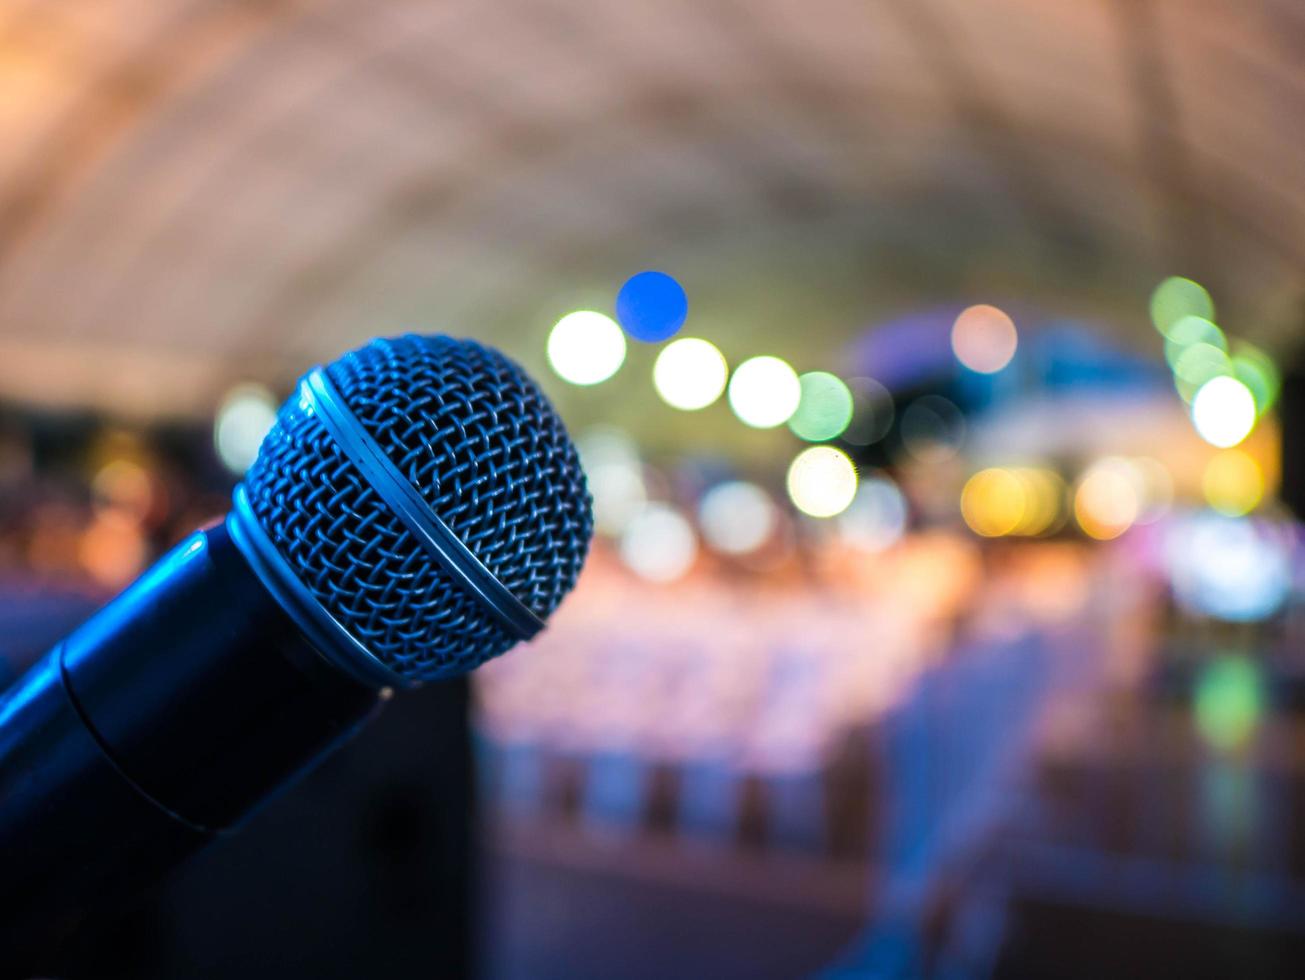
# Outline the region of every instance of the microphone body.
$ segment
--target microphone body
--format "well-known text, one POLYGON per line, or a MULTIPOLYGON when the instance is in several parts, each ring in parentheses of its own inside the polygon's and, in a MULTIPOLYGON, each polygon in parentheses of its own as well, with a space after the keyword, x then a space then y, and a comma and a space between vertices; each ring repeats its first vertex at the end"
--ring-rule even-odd
POLYGON ((196 849, 237 825, 259 804, 321 758, 378 710, 389 692, 364 685, 325 661, 260 582, 222 524, 192 534, 97 614, 62 641, 0 698, 0 960, 7 970, 21 962, 24 951, 51 949, 93 909, 149 883, 196 849))
POLYGON ((149 881, 193 850, 237 825, 251 810, 358 728, 389 697, 390 689, 460 675, 536 634, 576 581, 592 531, 591 501, 576 450, 547 399, 517 365, 491 348, 446 337, 412 335, 375 341, 305 375, 282 409, 236 493, 226 522, 192 535, 51 652, 0 698, 0 968, 15 968, 18 950, 45 948, 96 905, 149 881))

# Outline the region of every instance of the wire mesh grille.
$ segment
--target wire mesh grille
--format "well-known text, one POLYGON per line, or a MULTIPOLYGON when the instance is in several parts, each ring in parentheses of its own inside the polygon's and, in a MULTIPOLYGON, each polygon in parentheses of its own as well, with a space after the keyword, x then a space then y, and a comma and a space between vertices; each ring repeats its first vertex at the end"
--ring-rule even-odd
MULTIPOLYGON (((443 337, 406 337, 374 342, 335 361, 326 372, 355 416, 443 521, 514 595, 541 617, 548 616, 574 584, 586 554, 592 527, 589 495, 574 447, 549 403, 521 369, 499 353, 475 343, 443 337)), ((462 672, 507 649, 514 641, 482 605, 433 562, 296 396, 286 403, 244 481, 251 505, 260 523, 315 597, 384 663, 407 678, 428 679, 462 672)))

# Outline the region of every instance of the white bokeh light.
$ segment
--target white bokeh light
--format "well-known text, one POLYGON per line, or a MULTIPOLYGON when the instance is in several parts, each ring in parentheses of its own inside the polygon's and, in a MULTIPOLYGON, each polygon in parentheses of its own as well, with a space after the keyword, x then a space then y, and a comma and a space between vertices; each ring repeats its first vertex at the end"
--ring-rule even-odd
POLYGON ((622 560, 634 573, 651 582, 668 583, 682 577, 692 566, 697 554, 697 541, 692 526, 678 511, 666 504, 654 503, 646 506, 628 525, 621 539, 620 552, 622 560))
POLYGON ((585 386, 601 383, 614 375, 624 362, 627 348, 624 333, 614 320, 604 314, 593 311, 577 311, 562 317, 553 328, 548 338, 547 357, 554 371, 563 379, 573 384, 585 386))
POLYGON ((653 373, 654 386, 661 398, 670 406, 687 411, 702 409, 714 403, 724 391, 728 376, 728 366, 719 349, 709 342, 699 338, 686 337, 671 342, 658 354, 653 373))
POLYGON ((628 434, 614 427, 596 427, 582 434, 576 442, 593 500, 594 524, 601 533, 618 536, 646 504, 647 494, 642 463, 636 446, 628 434))
POLYGON ((787 490, 794 505, 805 514, 820 518, 832 517, 846 510, 856 494, 858 481, 855 466, 845 452, 829 446, 817 446, 800 453, 791 463, 787 477, 787 490))
POLYGON ((747 360, 738 366, 729 382, 728 397, 730 405, 736 416, 747 425, 756 428, 773 428, 785 423, 797 409, 801 398, 801 386, 798 376, 791 366, 781 359, 770 356, 758 356, 747 360))
POLYGON ((771 537, 776 525, 776 510, 770 496, 756 485, 743 481, 730 481, 716 485, 705 494, 699 506, 699 521, 705 539, 717 550, 731 554, 746 554, 762 546, 771 537))
POLYGON ((272 393, 262 386, 254 384, 241 384, 229 391, 216 415, 214 427, 214 443, 218 456, 226 467, 237 475, 243 475, 256 458, 260 445, 276 420, 277 403, 272 393))
POLYGON ((885 550, 898 542, 905 533, 909 514, 908 505, 901 491, 893 481, 881 474, 863 479, 849 507, 838 518, 839 528, 847 542, 862 551, 877 552, 885 550))
POLYGON ((1254 395, 1243 382, 1228 376, 1216 377, 1202 385, 1193 398, 1191 410, 1194 425, 1201 438, 1212 445, 1221 448, 1229 448, 1243 441, 1254 428, 1258 416, 1254 395))

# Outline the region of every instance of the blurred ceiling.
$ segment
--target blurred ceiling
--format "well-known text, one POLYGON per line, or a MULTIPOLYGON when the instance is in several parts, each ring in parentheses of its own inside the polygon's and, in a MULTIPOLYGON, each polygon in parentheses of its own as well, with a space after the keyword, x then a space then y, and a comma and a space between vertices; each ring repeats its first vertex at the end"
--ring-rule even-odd
POLYGON ((210 412, 223 386, 242 376, 283 383, 308 365, 378 333, 434 328, 495 341, 538 370, 548 327, 578 305, 608 309, 624 277, 648 266, 674 272, 692 297, 690 331, 716 339, 732 359, 766 350, 806 362, 833 354, 862 325, 922 301, 1019 299, 1098 321, 1143 345, 1157 343, 1145 317, 1148 291, 1164 274, 1186 273, 1210 286, 1230 331, 1282 349, 1300 332, 1305 239, 1305 8, 1293 0, 683 0, 329 3, 126 0, 80 4, 11 0, 0 7, 0 397, 105 406, 140 414, 210 412))

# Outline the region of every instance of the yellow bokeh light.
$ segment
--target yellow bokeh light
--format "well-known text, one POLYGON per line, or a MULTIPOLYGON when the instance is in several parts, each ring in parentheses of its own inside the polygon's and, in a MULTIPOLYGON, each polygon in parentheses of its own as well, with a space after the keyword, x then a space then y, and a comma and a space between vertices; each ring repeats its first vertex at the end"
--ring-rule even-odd
POLYGON ((551 367, 562 379, 576 385, 587 386, 601 383, 614 375, 624 362, 626 355, 626 340, 621 328, 609 317, 596 311, 576 311, 561 318, 551 330, 547 345, 547 357, 551 367))
POLYGON ((771 356, 759 356, 748 359, 738 366, 729 382, 728 391, 729 404, 738 418, 747 425, 756 428, 773 428, 786 423, 797 409, 801 399, 802 389, 797 374, 789 364, 779 358, 771 356))
POLYGON ((116 458, 107 463, 92 477, 91 488, 99 509, 113 508, 121 512, 137 523, 143 523, 153 508, 155 500, 155 487, 149 471, 138 462, 127 458, 116 458))
POLYGON ((1263 472, 1256 460, 1241 449, 1228 449, 1213 456, 1207 464, 1202 478, 1202 488, 1206 500, 1213 509, 1228 516, 1241 516, 1255 509, 1263 499, 1265 491, 1265 480, 1263 472))
POLYGON ((713 404, 724 391, 728 376, 728 368, 725 358, 716 346, 700 338, 684 337, 671 342, 658 355, 653 372, 654 386, 661 398, 670 406, 687 411, 699 410, 713 404))
POLYGON ((1037 536, 1054 530, 1063 524, 1063 507, 1065 496, 1065 485, 1060 476, 1052 470, 1037 468, 1020 468, 1012 471, 1014 476, 1022 483, 1024 489, 1025 513, 1011 533, 1024 536, 1037 536))
POLYGON ((1124 459, 1108 458, 1096 462, 1085 472, 1078 485, 1074 501, 1074 514, 1079 525, 1086 534, 1098 540, 1110 540, 1125 532, 1136 522, 1143 505, 1140 483, 1136 470, 1124 459))
POLYGON ((1026 485, 1011 471, 1000 468, 989 468, 974 474, 966 483, 962 491, 960 504, 962 516, 968 526, 979 535, 986 537, 999 537, 1013 533, 1024 519, 1027 507, 1026 485))
POLYGON ((1015 354, 1018 343, 1018 333, 1012 320, 1004 311, 989 305, 977 305, 966 308, 958 316, 951 331, 951 343, 955 356, 966 367, 976 372, 988 374, 995 373, 1007 366, 1015 354))
POLYGON ((829 446, 818 446, 803 451, 792 461, 787 476, 787 490, 794 505, 805 514, 821 518, 833 517, 847 509, 855 496, 858 482, 855 466, 845 452, 829 446))

